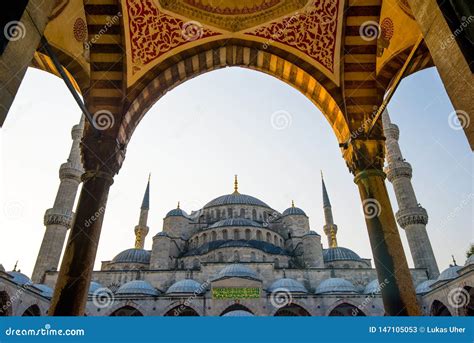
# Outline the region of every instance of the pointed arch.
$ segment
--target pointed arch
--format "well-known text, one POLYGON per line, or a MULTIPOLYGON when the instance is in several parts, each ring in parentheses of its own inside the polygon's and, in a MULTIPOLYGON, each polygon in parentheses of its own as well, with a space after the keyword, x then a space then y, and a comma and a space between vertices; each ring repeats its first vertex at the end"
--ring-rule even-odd
POLYGON ((7 292, 2 290, 1 292, 0 290, 0 316, 11 316, 12 314, 12 306, 11 299, 8 293, 7 292))
POLYGON ((442 302, 438 300, 434 300, 431 306, 430 311, 430 315, 433 316, 452 316, 452 315, 448 308, 442 302))
POLYGON ((23 312, 22 316, 41 316, 41 312, 39 306, 35 304, 34 304, 30 306, 23 312))
POLYGON ((308 310, 307 310, 302 306, 292 302, 288 304, 287 305, 280 308, 275 312, 274 316, 311 316, 311 315, 308 310))
POLYGON ((360 309, 356 306, 347 302, 342 302, 337 305, 333 307, 331 311, 329 312, 328 316, 366 316, 366 314, 360 309))
POLYGON ((142 312, 138 310, 138 309, 134 307, 129 305, 125 305, 117 309, 109 315, 112 316, 143 316, 142 312))
POLYGON ((164 315, 165 316, 199 316, 198 312, 191 307, 189 306, 182 305, 178 305, 167 311, 164 315))
POLYGON ((239 304, 234 304, 229 306, 219 315, 222 316, 230 312, 237 311, 243 311, 248 312, 253 315, 254 313, 247 307, 243 305, 239 304))

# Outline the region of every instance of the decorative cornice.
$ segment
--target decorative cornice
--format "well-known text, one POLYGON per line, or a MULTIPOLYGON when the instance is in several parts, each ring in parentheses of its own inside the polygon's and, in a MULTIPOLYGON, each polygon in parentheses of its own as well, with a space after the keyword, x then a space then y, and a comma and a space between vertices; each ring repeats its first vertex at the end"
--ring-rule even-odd
POLYGON ((396 218, 398 223, 402 228, 406 229, 408 225, 421 224, 426 225, 428 222, 428 216, 427 212, 424 208, 420 206, 420 207, 411 208, 400 210, 396 213, 396 218))
POLYGON ((384 170, 387 175, 387 179, 392 183, 393 183, 393 181, 401 177, 405 177, 411 179, 412 177, 412 169, 411 165, 407 162, 403 161, 395 161, 397 162, 390 163, 384 170))
POLYGON ((67 209, 51 208, 47 210, 46 211, 44 217, 44 224, 45 226, 52 225, 58 225, 66 227, 67 229, 71 228, 72 223, 74 215, 74 213, 67 209))

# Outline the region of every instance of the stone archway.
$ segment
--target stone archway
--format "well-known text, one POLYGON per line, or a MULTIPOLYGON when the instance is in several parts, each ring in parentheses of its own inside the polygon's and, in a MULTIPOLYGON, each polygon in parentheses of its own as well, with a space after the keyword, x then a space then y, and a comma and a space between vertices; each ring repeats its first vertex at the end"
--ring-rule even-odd
POLYGON ((274 315, 275 316, 311 316, 309 312, 301 306, 293 303, 292 303, 278 309, 274 315))
POLYGON ((165 316, 199 316, 199 314, 192 308, 188 306, 180 305, 179 305, 167 311, 164 315, 165 316))
POLYGON ((223 316, 229 313, 236 311, 240 311, 247 312, 252 315, 254 315, 254 313, 247 307, 243 305, 239 304, 233 304, 226 308, 220 315, 221 316, 223 316))
POLYGON ((355 306, 346 302, 344 302, 336 306, 329 312, 328 316, 366 316, 364 312, 355 306))
POLYGON ((12 306, 11 302, 10 297, 6 291, 0 291, 0 316, 11 316, 12 314, 11 308, 12 306))
POLYGON ((114 311, 110 316, 143 316, 143 314, 137 309, 129 305, 126 305, 114 311))
POLYGON ((41 312, 39 306, 35 304, 30 306, 23 312, 22 316, 41 316, 41 312))
POLYGON ((435 300, 432 304, 431 306, 430 313, 431 316, 452 316, 451 312, 449 310, 441 301, 437 300, 435 300))
POLYGON ((474 287, 468 286, 466 286, 462 289, 466 292, 463 294, 467 295, 467 297, 461 299, 467 299, 466 304, 459 309, 459 315, 462 316, 474 316, 474 287))

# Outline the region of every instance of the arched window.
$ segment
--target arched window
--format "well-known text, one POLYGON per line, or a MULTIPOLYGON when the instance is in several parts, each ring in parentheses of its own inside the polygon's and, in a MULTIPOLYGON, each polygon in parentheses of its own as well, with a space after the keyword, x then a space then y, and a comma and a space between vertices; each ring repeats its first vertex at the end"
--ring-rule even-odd
POLYGON ((267 231, 266 237, 266 241, 270 243, 271 241, 271 234, 268 232, 267 231))
POLYGON ((276 311, 275 316, 310 316, 309 312, 307 310, 300 306, 290 302, 289 304, 283 307, 279 308, 277 312, 276 311))
POLYGON ((181 304, 168 311, 165 315, 166 316, 199 316, 199 315, 195 310, 190 307, 183 304, 181 304))
POLYGON ((218 262, 223 262, 224 260, 223 254, 222 252, 218 252, 218 262))
POLYGON ((214 231, 212 231, 211 236, 212 241, 216 241, 217 239, 217 233, 214 231))
POLYGON ((275 268, 279 268, 280 262, 279 264, 279 260, 280 259, 276 258, 274 260, 274 266, 275 268))
POLYGON ((202 242, 203 244, 207 242, 207 235, 205 232, 202 236, 202 242))
POLYGON ((228 218, 233 218, 233 209, 232 208, 228 208, 227 213, 228 211, 228 218))
POLYGON ((280 246, 283 246, 283 240, 284 239, 280 238, 280 246))
POLYGON ((246 229, 245 234, 245 238, 246 240, 250 240, 251 238, 251 233, 250 229, 246 229))
POLYGON ((240 262, 240 256, 238 251, 236 251, 238 250, 234 251, 234 262, 240 262))
POLYGON ((240 238, 239 230, 235 229, 234 232, 234 238, 235 240, 239 240, 240 238))
POLYGON ((365 316, 365 314, 359 308, 347 303, 342 303, 335 307, 329 314, 329 316, 365 316))
POLYGON ((262 237, 262 232, 259 230, 258 230, 256 235, 257 239, 257 240, 261 241, 263 240, 262 237))
POLYGON ((222 233, 223 235, 223 240, 228 240, 228 232, 225 228, 222 233))
POLYGON ((256 262, 256 256, 255 252, 251 252, 251 262, 256 262))
POLYGON ((4 291, 1 291, 0 294, 0 316, 7 316, 11 315, 11 303, 9 295, 4 291))
POLYGON ((122 307, 113 312, 110 316, 143 316, 143 315, 140 311, 133 307, 128 305, 123 307, 122 307))
POLYGON ((263 215, 264 221, 267 222, 268 220, 268 216, 267 212, 264 212, 263 215))
POLYGON ((219 209, 217 209, 216 212, 216 219, 219 220, 221 216, 221 213, 219 209))
POLYGON ((198 269, 200 265, 200 263, 198 259, 196 257, 193 261, 193 267, 194 269, 198 269))
POLYGON ((278 245, 278 238, 275 234, 274 239, 274 245, 278 245))
POLYGON ((241 208, 240 211, 240 216, 241 218, 245 218, 245 216, 246 212, 244 208, 241 208))
POLYGON ((257 219, 257 213, 255 209, 253 209, 252 212, 252 219, 255 220, 257 219))

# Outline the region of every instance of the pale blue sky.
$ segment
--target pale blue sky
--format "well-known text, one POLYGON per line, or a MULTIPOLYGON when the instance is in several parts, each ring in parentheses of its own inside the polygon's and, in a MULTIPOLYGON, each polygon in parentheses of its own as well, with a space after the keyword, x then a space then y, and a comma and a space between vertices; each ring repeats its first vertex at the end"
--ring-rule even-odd
MULTIPOLYGON (((292 199, 309 215, 311 228, 322 235, 323 218, 321 193, 320 168, 324 172, 337 226, 339 245, 351 248, 363 257, 372 257, 358 192, 341 155, 338 143, 327 122, 318 109, 299 92, 275 78, 253 71, 237 68, 228 68, 202 75, 172 90, 156 103, 139 125, 128 147, 125 162, 111 189, 95 267, 100 267, 100 261, 112 259, 116 254, 134 244, 133 228, 138 222, 139 209, 148 174, 152 172, 150 221, 150 232, 146 241, 146 248, 151 249, 151 237, 162 229, 162 217, 180 201, 186 211, 196 210, 215 197, 232 191, 234 173, 239 175, 240 191, 257 197, 281 212, 288 207, 292 199), (284 113, 292 122, 279 131, 271 124, 274 112, 284 113)), ((0 262, 10 271, 17 259, 23 272, 31 274, 44 231, 43 212, 52 205, 59 182, 58 167, 66 160, 70 147, 70 129, 79 119, 80 111, 60 79, 40 71, 29 69, 1 132, 2 173, 0 222, 2 229, 2 245, 0 262)), ((453 110, 436 70, 432 69, 418 73, 403 81, 389 107, 392 119, 400 128, 400 144, 405 157, 414 167, 413 182, 419 201, 428 211, 430 218, 428 230, 440 269, 448 267, 453 253, 459 265, 464 263, 466 250, 473 239, 473 156, 463 132, 454 130, 448 124, 448 116, 453 110)), ((400 230, 409 264, 413 265, 406 242, 405 233, 400 230)), ((392 188, 388 183, 394 211, 397 207, 392 188)), ((325 236, 322 243, 327 246, 325 236)))

